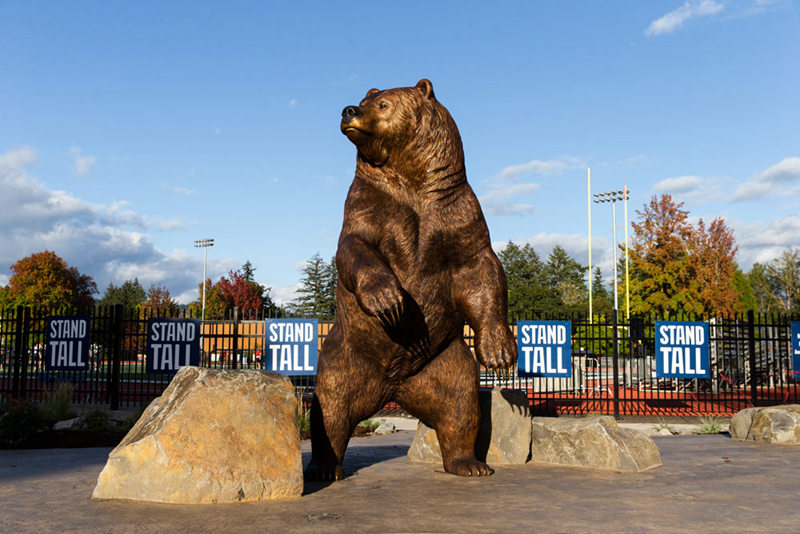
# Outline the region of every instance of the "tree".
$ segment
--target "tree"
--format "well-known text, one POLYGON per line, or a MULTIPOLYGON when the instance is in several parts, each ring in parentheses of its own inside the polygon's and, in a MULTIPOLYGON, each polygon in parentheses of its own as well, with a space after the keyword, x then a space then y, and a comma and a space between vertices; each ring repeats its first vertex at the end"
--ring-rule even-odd
MULTIPOLYGON (((242 316, 250 316, 259 315, 263 309, 265 315, 280 316, 282 311, 274 304, 269 295, 269 289, 255 282, 254 275, 255 268, 250 261, 246 261, 240 270, 230 270, 226 276, 222 276, 216 284, 212 284, 211 280, 206 280, 206 319, 223 319, 228 311, 238 307, 242 316)), ((191 303, 189 307, 193 315, 200 316, 202 308, 202 284, 198 284, 198 300, 191 303)))
POLYGON ((582 265, 572 258, 562 246, 556 245, 553 249, 544 268, 544 274, 546 285, 556 295, 558 302, 555 311, 565 313, 574 312, 584 310, 588 297, 585 275, 588 268, 582 265))
POLYGON ((773 281, 769 275, 767 266, 759 263, 754 263, 751 269, 746 276, 752 291, 755 303, 755 310, 768 313, 778 311, 779 307, 779 303, 775 294, 777 289, 773 286, 773 281))
POLYGON ((147 299, 147 294, 139 282, 137 277, 133 280, 128 280, 119 286, 116 286, 110 282, 98 304, 101 306, 107 306, 122 305, 128 308, 135 308, 144 303, 147 299))
POLYGON ((734 271, 734 279, 733 283, 734 289, 738 296, 738 308, 741 310, 746 310, 761 311, 753 290, 750 279, 737 265, 734 271))
POLYGON ((291 309, 294 314, 305 317, 315 317, 321 319, 333 319, 335 312, 335 300, 336 282, 338 275, 333 258, 330 263, 326 263, 319 254, 315 253, 307 262, 303 270, 303 277, 300 282, 297 298, 291 303, 291 309))
POLYGON ((171 298, 169 290, 165 287, 160 285, 152 284, 147 292, 147 298, 142 306, 142 310, 147 317, 156 317, 160 315, 172 316, 177 312, 178 306, 176 301, 171 298))
POLYGON ((610 314, 610 313, 613 308, 613 303, 611 299, 611 294, 604 282, 601 271, 599 267, 595 267, 593 272, 592 287, 593 310, 592 311, 593 315, 602 316, 610 314))
POLYGON ((42 306, 52 308, 64 307, 73 309, 91 307, 94 303, 93 294, 97 293, 97 286, 91 276, 81 274, 76 267, 69 267, 66 262, 52 251, 45 250, 22 259, 11 266, 12 276, 9 281, 7 293, 3 298, 8 305, 42 306))
POLYGON ((538 255, 529 243, 521 247, 510 241, 498 256, 505 272, 508 289, 508 317, 510 321, 552 311, 557 302, 554 292, 548 290, 545 279, 544 266, 538 255))
POLYGON ((738 249, 732 232, 721 218, 715 218, 707 229, 702 219, 698 223, 697 227, 693 233, 690 245, 691 252, 689 259, 693 281, 692 288, 698 293, 694 297, 704 312, 716 316, 730 315, 743 310, 735 284, 736 265, 733 259, 738 249))
POLYGON ((634 234, 629 252, 631 266, 630 283, 631 313, 652 313, 662 317, 678 312, 701 313, 703 307, 692 298, 696 290, 689 257, 694 232, 688 221, 688 211, 681 209, 684 203, 675 203, 670 195, 664 194, 659 198, 654 195, 641 211, 636 211, 640 221, 632 223, 634 234))
POLYGON ((790 312, 800 310, 800 248, 789 248, 781 253, 779 257, 767 264, 765 273, 766 283, 764 288, 769 294, 764 297, 771 305, 769 311, 790 312))

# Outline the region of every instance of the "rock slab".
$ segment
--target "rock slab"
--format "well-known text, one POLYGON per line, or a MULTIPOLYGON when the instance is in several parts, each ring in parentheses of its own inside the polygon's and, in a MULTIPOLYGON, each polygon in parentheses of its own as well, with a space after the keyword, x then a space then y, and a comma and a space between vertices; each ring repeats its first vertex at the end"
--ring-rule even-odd
POLYGON ((532 418, 532 431, 531 462, 617 471, 634 472, 643 471, 663 465, 655 441, 640 430, 620 428, 612 416, 584 418, 558 418, 538 417, 532 418))
MULTIPOLYGON (((483 389, 478 392, 481 409, 481 425, 476 442, 476 456, 490 465, 503 465, 524 464, 529 459, 531 442, 529 405, 527 397, 524 392, 517 390, 483 389)), ((433 463, 442 463, 442 458, 436 433, 432 428, 420 422, 408 454, 409 459, 416 462, 433 463)))
POLYGON ((217 370, 194 367, 181 368, 161 397, 153 401, 123 440, 110 454, 92 495, 93 499, 121 499, 169 503, 216 503, 253 501, 300 496, 303 489, 302 461, 297 422, 297 402, 292 384, 286 376, 262 370, 217 370))
POLYGON ((732 438, 741 441, 745 440, 764 441, 769 443, 790 444, 800 444, 800 405, 783 405, 768 407, 747 408, 740 411, 732 417, 729 430, 732 438))

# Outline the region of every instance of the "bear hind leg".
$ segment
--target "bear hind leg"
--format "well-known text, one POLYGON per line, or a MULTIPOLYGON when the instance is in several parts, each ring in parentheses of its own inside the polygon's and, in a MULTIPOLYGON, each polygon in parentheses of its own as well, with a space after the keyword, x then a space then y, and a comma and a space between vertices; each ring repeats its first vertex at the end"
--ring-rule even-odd
POLYGON ((445 471, 460 476, 487 476, 494 473, 493 469, 475 456, 475 445, 480 425, 480 410, 478 398, 478 374, 474 359, 463 341, 457 340, 416 375, 407 379, 397 393, 397 401, 410 412, 434 427, 438 438, 445 471))

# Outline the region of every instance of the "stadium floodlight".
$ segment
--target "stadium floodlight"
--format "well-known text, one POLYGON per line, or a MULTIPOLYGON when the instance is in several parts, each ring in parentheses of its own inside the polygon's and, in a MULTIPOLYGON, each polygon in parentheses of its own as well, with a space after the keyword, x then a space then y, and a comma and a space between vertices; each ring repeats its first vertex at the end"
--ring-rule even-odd
POLYGON ((205 317, 206 282, 207 251, 207 248, 214 245, 214 238, 208 238, 204 239, 194 240, 194 246, 198 248, 203 248, 204 252, 203 272, 202 287, 202 321, 204 321, 205 317))

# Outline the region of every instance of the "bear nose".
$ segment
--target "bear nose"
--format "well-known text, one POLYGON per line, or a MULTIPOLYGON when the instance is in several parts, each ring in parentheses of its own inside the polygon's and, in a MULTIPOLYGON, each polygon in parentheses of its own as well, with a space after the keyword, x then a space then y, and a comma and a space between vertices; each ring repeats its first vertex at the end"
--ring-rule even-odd
POLYGON ((360 111, 358 107, 354 106, 348 106, 343 109, 342 114, 342 119, 348 120, 352 118, 360 115, 360 111))

